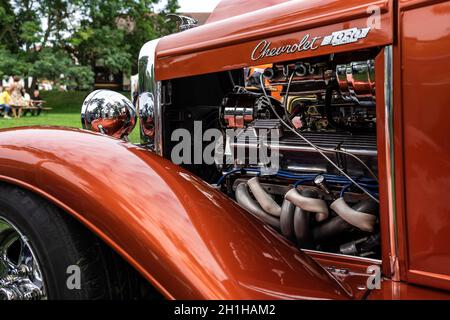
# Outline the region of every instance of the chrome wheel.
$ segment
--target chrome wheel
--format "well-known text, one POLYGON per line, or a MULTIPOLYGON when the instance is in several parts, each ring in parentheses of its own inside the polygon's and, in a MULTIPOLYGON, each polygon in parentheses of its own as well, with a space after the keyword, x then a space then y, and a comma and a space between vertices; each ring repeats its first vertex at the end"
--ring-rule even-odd
POLYGON ((23 233, 21 233, 17 227, 4 218, 0 217, 0 300, 28 300, 47 299, 45 285, 40 267, 32 248, 28 240, 23 233))

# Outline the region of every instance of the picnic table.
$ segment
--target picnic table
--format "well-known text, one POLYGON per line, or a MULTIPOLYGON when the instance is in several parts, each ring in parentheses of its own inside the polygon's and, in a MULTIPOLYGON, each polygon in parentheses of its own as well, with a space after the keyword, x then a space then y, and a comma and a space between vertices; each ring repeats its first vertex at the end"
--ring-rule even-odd
MULTIPOLYGON (((43 100, 31 100, 29 105, 23 106, 25 105, 10 105, 10 107, 15 109, 17 114, 19 118, 22 116, 22 111, 24 111, 24 115, 25 115, 30 111, 31 115, 34 115, 32 111, 41 111, 48 112, 52 110, 54 108, 48 107, 43 107, 43 105, 47 102, 43 100)), ((39 112, 36 114, 38 115, 41 113, 39 112)))

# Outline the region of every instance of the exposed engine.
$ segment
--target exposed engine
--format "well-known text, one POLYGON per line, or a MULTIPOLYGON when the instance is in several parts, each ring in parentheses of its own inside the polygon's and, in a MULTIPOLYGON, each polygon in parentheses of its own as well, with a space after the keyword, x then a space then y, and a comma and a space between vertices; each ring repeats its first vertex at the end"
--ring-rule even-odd
POLYGON ((378 203, 376 115, 375 66, 372 53, 366 52, 357 56, 362 60, 352 61, 354 57, 338 57, 332 56, 273 65, 247 75, 246 86, 238 86, 223 99, 220 117, 224 133, 233 129, 234 135, 226 134, 224 161, 219 169, 224 173, 219 183, 240 205, 278 230, 287 238, 302 248, 373 258, 380 258, 380 239, 378 222, 379 208, 378 203))

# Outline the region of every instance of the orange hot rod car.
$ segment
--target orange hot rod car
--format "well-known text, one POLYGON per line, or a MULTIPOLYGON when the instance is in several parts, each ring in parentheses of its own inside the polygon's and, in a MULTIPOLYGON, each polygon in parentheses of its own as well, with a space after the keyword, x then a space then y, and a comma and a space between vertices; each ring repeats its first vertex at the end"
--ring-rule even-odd
POLYGON ((0 131, 0 298, 5 299, 77 299, 112 298, 225 299, 450 299, 450 210, 446 201, 450 184, 450 149, 446 119, 450 102, 450 1, 422 0, 222 0, 205 25, 196 28, 193 21, 182 17, 182 32, 145 43, 139 57, 138 97, 134 104, 120 94, 97 90, 87 97, 82 107, 83 130, 48 127, 35 127, 0 131), (140 114, 141 144, 135 146, 126 140, 140 114))

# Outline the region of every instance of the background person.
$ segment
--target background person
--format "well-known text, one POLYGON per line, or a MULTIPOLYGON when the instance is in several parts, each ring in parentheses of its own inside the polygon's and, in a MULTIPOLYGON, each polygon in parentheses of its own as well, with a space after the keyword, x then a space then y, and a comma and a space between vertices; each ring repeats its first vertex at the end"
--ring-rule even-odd
POLYGON ((23 87, 21 91, 22 97, 22 104, 24 108, 25 106, 25 110, 22 114, 24 117, 30 110, 27 108, 31 107, 31 98, 29 94, 28 94, 24 88, 23 87))
POLYGON ((26 107, 30 107, 31 105, 31 98, 29 94, 28 94, 24 88, 22 88, 21 92, 24 106, 26 107))
POLYGON ((10 119, 12 118, 8 116, 9 111, 11 110, 10 103, 11 98, 9 88, 8 88, 5 90, 2 89, 4 88, 0 86, 0 107, 3 108, 4 116, 2 116, 6 119, 10 119))
POLYGON ((42 110, 42 101, 43 101, 40 95, 40 91, 36 88, 33 92, 33 94, 31 98, 31 102, 32 106, 38 108, 37 110, 32 110, 31 113, 33 115, 37 115, 39 116, 42 110))
POLYGON ((10 92, 11 97, 10 106, 12 106, 14 117, 19 118, 20 118, 21 114, 22 108, 24 105, 24 103, 22 95, 22 86, 20 83, 20 77, 16 76, 15 75, 13 79, 13 83, 10 87, 10 92))

